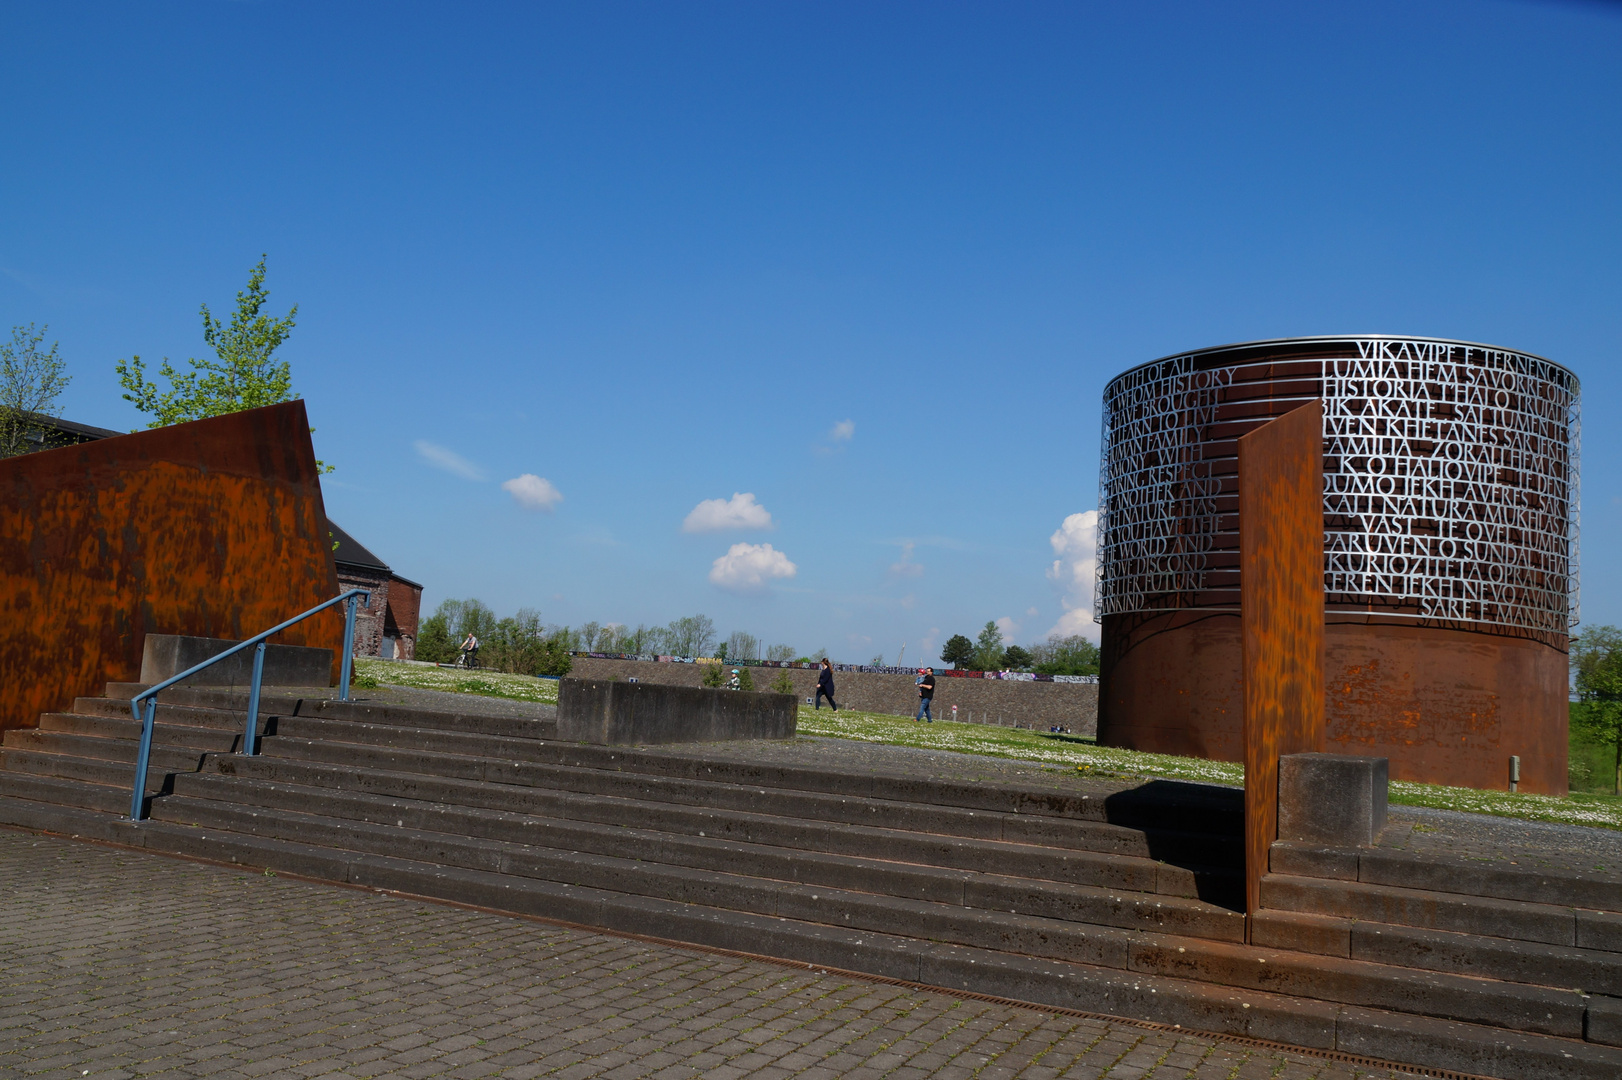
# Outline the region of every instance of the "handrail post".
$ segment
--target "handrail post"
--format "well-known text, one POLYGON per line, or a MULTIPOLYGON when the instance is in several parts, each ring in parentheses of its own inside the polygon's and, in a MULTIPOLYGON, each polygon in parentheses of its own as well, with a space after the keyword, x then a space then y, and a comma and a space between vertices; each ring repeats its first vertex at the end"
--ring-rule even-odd
POLYGON ((205 669, 251 647, 256 649, 244 751, 253 755, 257 731, 258 702, 262 685, 264 656, 269 638, 298 623, 339 603, 347 602, 342 681, 340 700, 349 700, 348 688, 352 673, 354 627, 358 604, 363 596, 369 602, 370 590, 351 589, 246 640, 235 644, 221 652, 138 693, 130 701, 131 717, 143 727, 137 762, 137 772, 131 806, 131 821, 143 821, 144 790, 154 728, 158 694, 169 688, 183 683, 205 669))
POLYGON ((155 695, 146 701, 135 771, 134 791, 132 797, 130 817, 131 821, 142 821, 145 816, 145 792, 150 754, 154 731, 157 702, 155 695))
POLYGON ((248 702, 248 710, 245 735, 242 752, 247 755, 254 755, 257 732, 257 722, 267 642, 260 640, 255 650, 248 702))
POLYGON ((353 595, 348 598, 346 606, 345 626, 339 700, 347 702, 349 698, 349 689, 352 675, 354 631, 359 597, 353 595))

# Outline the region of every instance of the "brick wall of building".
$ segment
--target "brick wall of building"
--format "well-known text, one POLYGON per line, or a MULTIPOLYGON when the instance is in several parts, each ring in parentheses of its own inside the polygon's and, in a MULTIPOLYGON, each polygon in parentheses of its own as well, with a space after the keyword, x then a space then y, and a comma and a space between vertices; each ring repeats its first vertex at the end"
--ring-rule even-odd
POLYGON ((390 580, 386 632, 397 639, 395 659, 414 659, 415 641, 417 637, 421 595, 421 587, 396 577, 390 580))
MULTIPOLYGON (((951 720, 952 705, 958 705, 958 721, 1044 729, 1061 725, 1078 734, 1094 734, 1096 727, 1098 685, 951 678, 937 674, 934 715, 951 720)), ((905 716, 914 716, 917 706, 916 689, 911 676, 835 671, 834 676, 838 703, 843 708, 905 716)), ((586 678, 628 678, 673 685, 699 685, 706 665, 599 659, 576 656, 571 675, 586 678)), ((749 668, 757 690, 765 690, 781 674, 788 674, 800 700, 814 696, 817 674, 815 670, 761 668, 749 668)))
POLYGON ((357 608, 354 647, 354 656, 379 657, 384 631, 384 613, 389 602, 390 588, 390 577, 387 573, 350 565, 339 565, 337 572, 341 592, 353 588, 363 588, 371 591, 367 602, 357 608))

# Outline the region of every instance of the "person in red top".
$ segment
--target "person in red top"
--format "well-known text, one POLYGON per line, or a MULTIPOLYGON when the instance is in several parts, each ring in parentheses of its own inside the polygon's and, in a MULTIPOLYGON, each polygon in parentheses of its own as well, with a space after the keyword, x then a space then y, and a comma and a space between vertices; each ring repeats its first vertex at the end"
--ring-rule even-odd
POLYGON ((935 677, 931 668, 920 668, 915 682, 918 688, 920 703, 915 720, 927 720, 933 723, 933 718, 930 711, 935 687, 935 677))

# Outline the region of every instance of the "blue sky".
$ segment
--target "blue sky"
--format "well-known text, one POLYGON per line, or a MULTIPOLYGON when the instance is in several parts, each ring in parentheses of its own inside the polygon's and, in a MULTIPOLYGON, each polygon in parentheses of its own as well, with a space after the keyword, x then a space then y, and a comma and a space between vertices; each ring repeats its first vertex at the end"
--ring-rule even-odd
POLYGON ((201 356, 198 304, 225 311, 263 251, 275 310, 299 303, 299 324, 284 352, 313 418, 330 514, 438 600, 477 595, 503 614, 531 605, 551 622, 660 622, 701 611, 733 630, 852 660, 930 657, 947 635, 1005 618, 1016 641, 1040 640, 1074 602, 1051 540, 1068 516, 1095 507, 1101 387, 1121 369, 1181 349, 1299 333, 1384 332, 1481 340, 1550 356, 1584 379, 1584 622, 1622 622, 1617 347, 1622 317, 1622 8, 1584 3, 1130 4, 340 4, 336 3, 7 3, 1 10, 0 324, 48 323, 74 375, 66 415, 117 429, 141 425, 112 374, 117 359, 201 356))

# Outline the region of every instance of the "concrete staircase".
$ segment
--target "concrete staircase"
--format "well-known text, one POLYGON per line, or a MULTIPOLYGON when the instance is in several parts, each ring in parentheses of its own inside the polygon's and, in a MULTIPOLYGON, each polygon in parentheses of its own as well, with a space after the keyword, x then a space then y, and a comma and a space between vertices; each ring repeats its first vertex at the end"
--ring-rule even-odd
POLYGON ((1540 875, 1425 862, 1375 850, 1341 851, 1277 844, 1249 945, 1238 913, 1241 801, 1232 790, 1162 782, 1105 797, 706 758, 702 746, 645 750, 558 743, 553 722, 266 694, 257 756, 241 755, 243 695, 204 689, 166 692, 158 713, 147 823, 125 822, 138 728, 127 709, 134 686, 116 684, 0 744, 0 822, 185 854, 1057 1006, 1507 1079, 1622 1077, 1622 878, 1540 875))

